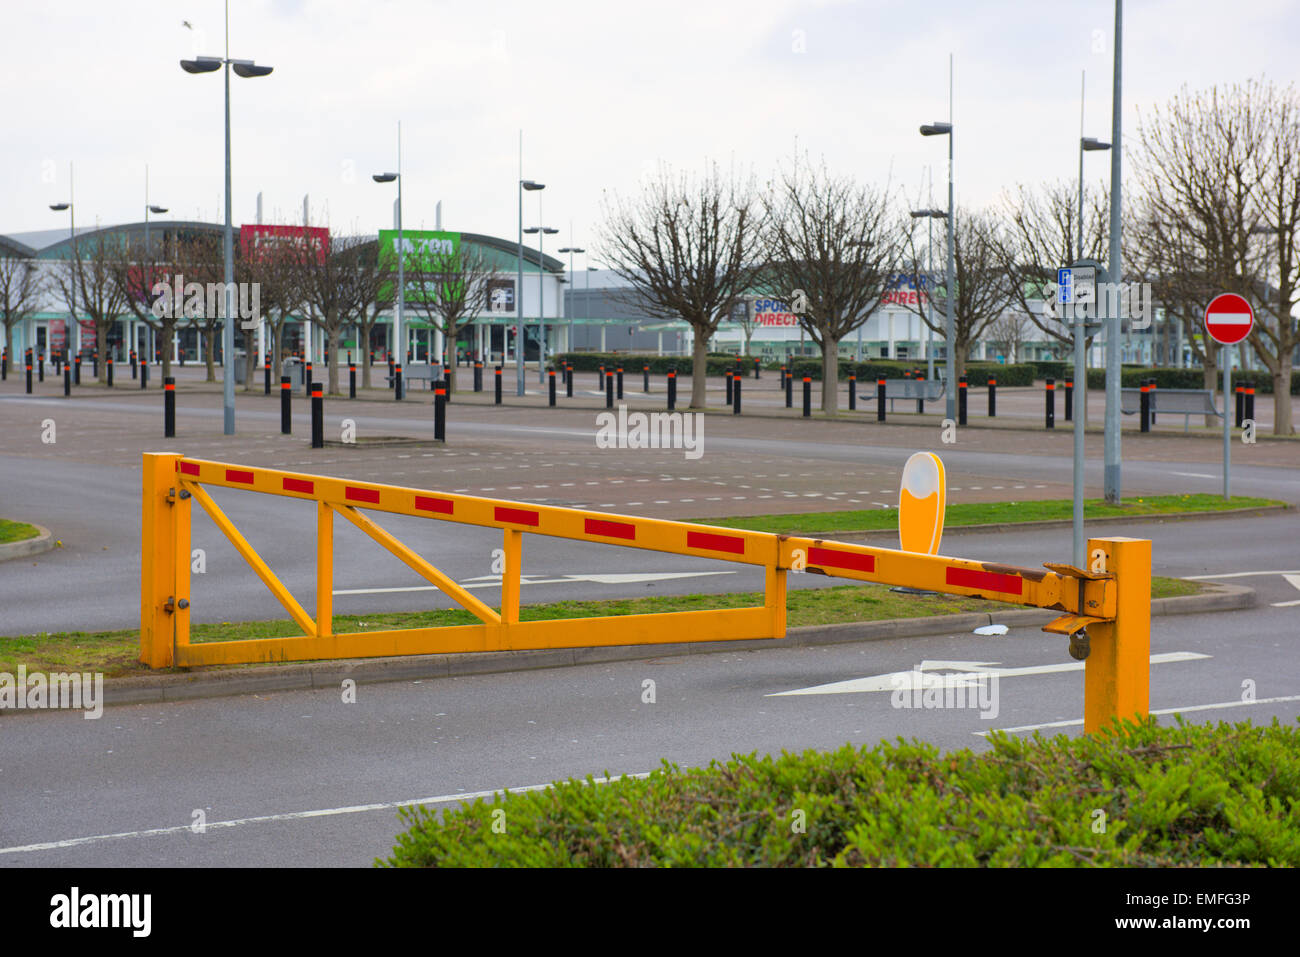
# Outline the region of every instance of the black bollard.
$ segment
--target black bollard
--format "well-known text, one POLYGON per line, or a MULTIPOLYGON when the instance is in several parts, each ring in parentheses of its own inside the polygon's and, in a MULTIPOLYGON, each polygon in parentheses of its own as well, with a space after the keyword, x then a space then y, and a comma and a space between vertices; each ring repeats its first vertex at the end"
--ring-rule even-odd
POLYGON ((996 393, 997 383, 996 378, 992 377, 987 379, 988 397, 988 416, 991 418, 996 417, 996 393))
POLYGON ((99 356, 97 350, 92 353, 92 373, 94 378, 98 378, 99 372, 99 356))
POLYGON ((566 362, 565 367, 566 393, 566 397, 572 398, 573 394, 573 372, 571 364, 566 362))
POLYGON ((811 376, 803 376, 803 417, 810 417, 811 413, 811 376))
POLYGON ((1065 380, 1064 397, 1064 420, 1068 422, 1073 421, 1073 380, 1068 378, 1065 380))
POLYGON ((74 369, 74 385, 81 386, 81 369, 82 359, 79 353, 75 358, 74 369))
MULTIPOLYGON (((140 388, 143 390, 147 389, 148 371, 148 363, 140 363, 140 388)), ((66 366, 65 367, 65 395, 68 391, 68 380, 66 366)))
POLYGON ((793 376, 792 371, 787 370, 785 374, 785 406, 792 409, 793 393, 793 376))
POLYGON ((478 393, 483 391, 483 363, 477 360, 474 364, 473 391, 478 393))
POLYGON ((26 393, 31 395, 33 387, 33 371, 32 360, 30 350, 26 355, 25 367, 26 373, 26 393))
POLYGON ((675 409, 676 397, 676 370, 670 368, 667 374, 667 409, 672 412, 675 409))
POLYGON ((391 353, 388 356, 388 364, 389 386, 390 389, 394 389, 396 384, 395 375, 396 375, 394 362, 391 353))
POLYGON ((967 424, 968 381, 966 375, 959 376, 958 387, 958 424, 963 426, 967 424))
POLYGON ((1054 378, 1047 378, 1045 392, 1045 410, 1046 428, 1050 429, 1054 429, 1055 410, 1054 406, 1055 390, 1055 382, 1054 378))
POLYGON ((269 354, 264 358, 264 393, 269 396, 271 393, 271 362, 269 354))
POLYGON ((785 387, 786 367, 782 365, 779 372, 778 389, 783 391, 785 387))
POLYGON ((404 395, 402 373, 402 366, 399 364, 395 366, 394 390, 395 394, 395 400, 399 401, 403 399, 404 395))
POLYGON ((349 399, 356 399, 356 364, 349 362, 349 399))
POLYGON ((38 376, 38 381, 42 383, 44 382, 44 362, 43 353, 38 353, 36 361, 38 376))
POLYGON ((175 436, 175 382, 174 377, 166 377, 164 381, 164 436, 170 438, 175 436))
POLYGON ((880 423, 886 421, 886 379, 883 377, 877 377, 877 419, 880 423))
POLYGON ((311 448, 323 448, 323 399, 321 383, 313 383, 311 391, 311 448))
POLYGON ((0 350, 0 381, 7 381, 8 364, 9 360, 8 349, 6 346, 3 350, 0 350))
POLYGON ((741 376, 736 376, 733 383, 733 414, 737 415, 741 414, 741 407, 742 403, 741 392, 741 376))
POLYGON ((598 381, 597 385, 598 391, 602 391, 604 389, 605 377, 605 367, 602 363, 599 367, 598 376, 598 381))
MULTIPOLYGON (((925 402, 923 390, 918 396, 917 405, 917 413, 924 413, 924 404, 925 402)), ((919 370, 913 370, 911 377, 914 381, 922 381, 923 377, 919 370)))
POLYGON ((1235 388, 1235 428, 1241 428, 1243 423, 1245 396, 1245 387, 1238 384, 1235 388))
POLYGON ((650 373, 650 368, 648 364, 644 364, 643 367, 643 391, 646 395, 650 393, 650 381, 649 377, 650 373))
POLYGON ((132 377, 134 381, 137 377, 137 354, 134 349, 130 353, 130 358, 132 377))
POLYGON ((447 392, 447 380, 438 380, 435 386, 434 411, 434 441, 445 441, 445 423, 447 392))
POLYGON ((281 433, 287 435, 291 434, 291 377, 285 374, 281 379, 281 433))
POLYGON ((110 354, 106 359, 106 379, 108 387, 113 387, 113 381, 114 359, 110 354))
POLYGON ((754 378, 757 380, 761 378, 761 364, 759 359, 755 358, 754 361, 754 378))
POLYGON ((494 369, 494 403, 498 405, 502 404, 502 367, 497 365, 494 369))
POLYGON ((554 369, 548 369, 548 402, 550 407, 556 406, 556 374, 554 369))
POLYGON ((1245 419, 1254 421, 1255 415, 1255 395, 1256 391, 1254 386, 1250 385, 1245 388, 1245 419))
POLYGON ((621 400, 624 398, 623 387, 624 368, 620 365, 617 369, 617 399, 621 400))
POLYGON ((850 374, 848 378, 849 384, 849 410, 852 411, 856 410, 856 374, 850 374))
POLYGON ((1146 380, 1143 380, 1140 386, 1140 432, 1146 433, 1150 431, 1150 397, 1149 386, 1146 380))
POLYGON ((605 378, 606 409, 612 409, 614 402, 614 373, 611 371, 606 371, 605 378))
POLYGON ((309 359, 305 364, 304 383, 304 395, 310 397, 312 392, 313 380, 313 368, 312 363, 309 359))

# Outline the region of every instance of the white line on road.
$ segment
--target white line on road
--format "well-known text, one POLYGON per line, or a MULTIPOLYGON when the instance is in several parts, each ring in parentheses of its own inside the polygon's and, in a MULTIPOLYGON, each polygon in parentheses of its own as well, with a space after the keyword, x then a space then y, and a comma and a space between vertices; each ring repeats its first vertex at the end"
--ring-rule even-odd
POLYGON ((1174 471, 1169 474, 1187 477, 1193 477, 1211 479, 1219 477, 1204 473, 1191 473, 1174 471))
MULTIPOLYGON (((1198 711, 1223 709, 1244 706, 1300 701, 1300 695, 1242 701, 1235 701, 1153 710, 1150 714, 1159 715, 1180 714, 1198 711)), ((995 729, 1007 732, 1015 732, 1084 725, 1083 718, 1032 725, 995 729)), ((977 731, 972 733, 979 736, 987 736, 990 731, 977 731)))
POLYGON ((1184 576, 1190 580, 1202 580, 1257 576, 1280 575, 1284 576, 1291 575, 1300 575, 1300 570, 1287 570, 1285 571, 1256 571, 1227 573, 1210 575, 1184 576))
MULTIPOLYGON (((550 783, 511 788, 443 795, 411 800, 379 803, 275 814, 212 822, 205 824, 205 830, 232 828, 250 824, 327 817, 347 814, 396 809, 409 806, 441 804, 487 798, 504 790, 514 793, 521 793, 543 790, 554 786, 550 783)), ((175 826, 98 835, 48 842, 0 848, 0 854, 20 853, 67 848, 109 840, 174 834, 192 831, 192 825, 175 826)), ((610 783, 624 777, 637 779, 649 777, 650 771, 632 774, 592 779, 595 784, 610 783)))

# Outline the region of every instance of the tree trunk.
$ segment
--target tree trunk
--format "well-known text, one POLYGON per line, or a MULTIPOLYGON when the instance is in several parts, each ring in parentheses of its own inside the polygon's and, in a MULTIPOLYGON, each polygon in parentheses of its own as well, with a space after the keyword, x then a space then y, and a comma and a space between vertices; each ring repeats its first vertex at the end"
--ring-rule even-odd
POLYGON ((215 382, 214 354, 215 330, 206 327, 202 332, 205 348, 206 382, 215 382))
MULTIPOLYGON (((1212 394, 1221 387, 1221 377, 1213 356, 1208 351, 1203 359, 1203 388, 1209 390, 1212 394)), ((1233 414, 1233 409, 1231 403, 1232 397, 1225 394, 1223 413, 1225 417, 1233 414)), ((1204 425, 1209 428, 1217 423, 1213 416, 1206 415, 1204 419, 1204 425)))
POLYGON ((822 344, 822 396, 821 407, 823 412, 829 415, 835 415, 838 410, 838 369, 839 365, 838 348, 838 340, 824 334, 822 344))
POLYGON ((96 350, 99 356, 97 381, 102 384, 106 381, 107 360, 108 356, 107 349, 107 339, 108 325, 96 322, 96 350))
POLYGON ((1292 403, 1290 391, 1292 370, 1291 355, 1290 350, 1281 350, 1278 359, 1278 369, 1272 376, 1274 392, 1274 435, 1295 435, 1292 413, 1292 403))
POLYGON ((693 324, 692 388, 690 408, 697 409, 702 409, 706 407, 707 367, 707 357, 708 337, 704 332, 702 326, 693 324))
POLYGON ((362 388, 368 390, 371 386, 370 341, 373 322, 361 325, 361 338, 358 343, 358 358, 362 371, 362 388))
POLYGON ((284 322, 282 317, 280 322, 271 324, 271 353, 272 365, 273 387, 277 388, 283 374, 282 367, 282 343, 284 322))
POLYGON ((323 330, 323 345, 325 350, 328 373, 328 393, 332 395, 339 393, 338 349, 333 347, 341 325, 335 315, 323 330))

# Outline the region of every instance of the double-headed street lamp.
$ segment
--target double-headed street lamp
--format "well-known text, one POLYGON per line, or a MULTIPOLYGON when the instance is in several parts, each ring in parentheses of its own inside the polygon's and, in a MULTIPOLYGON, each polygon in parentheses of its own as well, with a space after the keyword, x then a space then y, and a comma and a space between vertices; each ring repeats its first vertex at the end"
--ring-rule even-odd
POLYGON ((224 434, 232 436, 235 432, 234 395, 234 327, 232 321, 235 311, 235 290, 233 278, 233 244, 231 172, 230 75, 232 69, 240 78, 255 78, 269 75, 274 67, 255 64, 253 60, 229 59, 228 26, 228 0, 226 10, 226 48, 224 57, 199 56, 191 60, 181 60, 180 65, 187 73, 196 74, 213 72, 225 65, 225 208, 224 245, 224 278, 226 293, 226 305, 223 336, 223 388, 224 434))
POLYGON ((524 229, 524 234, 538 234, 539 268, 539 355, 538 359, 539 377, 539 383, 544 381, 545 375, 546 330, 544 320, 544 258, 543 247, 545 235, 558 233, 559 229, 541 226, 524 229))
MULTIPOLYGON (((65 333, 64 356, 64 365, 70 368, 73 361, 72 357, 80 352, 79 327, 75 311, 76 286, 78 277, 75 273, 69 285, 71 292, 71 299, 69 303, 70 315, 69 323, 65 333)), ((49 208, 55 212, 70 211, 70 238, 72 245, 74 271, 79 267, 75 237, 75 212, 73 199, 73 169, 70 163, 69 202, 50 204, 49 208)))
MULTIPOLYGON (((544 184, 528 180, 520 179, 518 185, 519 217, 518 221, 519 229, 518 243, 517 278, 515 309, 517 322, 516 335, 517 395, 523 396, 525 392, 524 349, 523 295, 522 282, 523 248, 522 239, 524 231, 522 224, 522 201, 523 191, 537 191, 545 188, 544 184)), ((505 356, 505 337, 503 337, 503 363, 505 356)))
POLYGON ((945 363, 946 373, 945 402, 946 418, 956 420, 955 336, 954 327, 954 233, 953 210, 954 198, 953 177, 953 124, 949 122, 936 122, 919 127, 922 136, 947 135, 949 141, 947 235, 948 242, 946 278, 946 352, 945 363))
MULTIPOLYGON (((585 249, 573 245, 559 249, 560 254, 568 253, 570 258, 569 280, 571 287, 571 293, 565 311, 569 320, 567 350, 573 351, 573 316, 572 301, 576 293, 573 258, 574 254, 584 253, 585 249)), ((572 224, 571 226, 571 244, 572 242, 572 224)))

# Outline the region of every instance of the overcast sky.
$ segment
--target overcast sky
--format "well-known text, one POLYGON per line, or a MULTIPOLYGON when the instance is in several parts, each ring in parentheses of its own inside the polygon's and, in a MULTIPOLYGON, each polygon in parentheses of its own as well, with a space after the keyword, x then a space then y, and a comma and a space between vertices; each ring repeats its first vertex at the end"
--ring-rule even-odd
MULTIPOLYGON (((605 193, 633 191, 659 160, 692 171, 711 160, 765 178, 797 148, 839 171, 917 196, 927 167, 934 169, 936 205, 944 201, 946 142, 918 135, 917 125, 948 116, 948 52, 955 54, 956 185, 958 205, 993 204, 1007 186, 1076 177, 1080 71, 1087 70, 1087 135, 1110 139, 1113 3, 1102 0, 702 0, 518 2, 504 0, 231 0, 230 55, 275 66, 266 79, 232 79, 234 223, 253 222, 259 190, 268 222, 301 222, 302 195, 310 194, 312 222, 345 233, 390 227, 394 186, 372 183, 370 174, 396 167, 396 122, 402 121, 405 225, 433 228, 435 202, 443 200, 444 228, 513 237, 517 229, 518 132, 523 129, 524 175, 548 185, 525 199, 525 226, 543 221, 562 230, 547 252, 569 242, 590 247, 605 193)), ((0 146, 0 234, 65 226, 47 204, 67 199, 69 160, 74 163, 78 226, 143 219, 146 163, 150 171, 150 201, 171 208, 167 217, 221 220, 224 214, 221 74, 183 74, 179 58, 223 52, 223 0, 63 0, 4 5, 0 71, 5 97, 0 146)), ((1300 61, 1300 5, 1293 0, 1132 0, 1125 4, 1124 135, 1133 141, 1139 109, 1166 102, 1184 84, 1197 89, 1263 75, 1283 85, 1294 81, 1300 61)), ((1089 179, 1109 175, 1104 153, 1088 158, 1089 179)))

